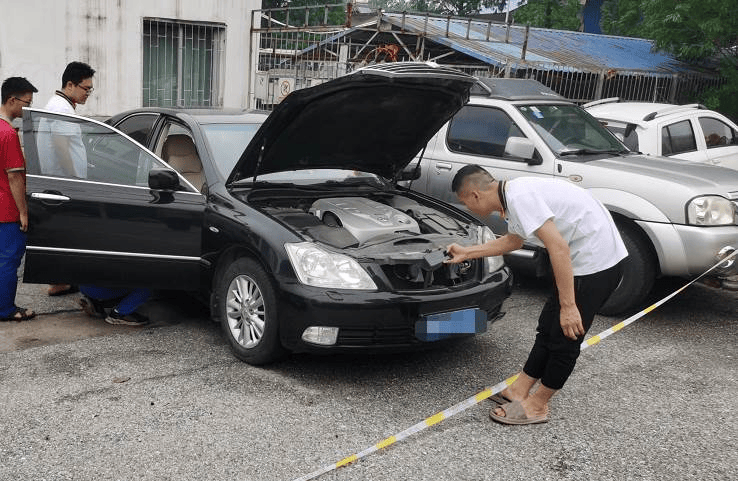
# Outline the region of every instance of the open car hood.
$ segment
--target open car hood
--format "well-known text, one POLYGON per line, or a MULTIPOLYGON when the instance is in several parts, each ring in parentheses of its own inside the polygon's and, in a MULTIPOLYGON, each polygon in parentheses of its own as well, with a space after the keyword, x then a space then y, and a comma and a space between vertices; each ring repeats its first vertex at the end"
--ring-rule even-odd
POLYGON ((475 78, 456 70, 427 63, 405 62, 375 65, 311 88, 297 90, 276 106, 244 151, 226 183, 265 174, 292 170, 329 168, 336 169, 350 169, 372 173, 391 179, 409 163, 444 123, 450 119, 466 102, 475 78))

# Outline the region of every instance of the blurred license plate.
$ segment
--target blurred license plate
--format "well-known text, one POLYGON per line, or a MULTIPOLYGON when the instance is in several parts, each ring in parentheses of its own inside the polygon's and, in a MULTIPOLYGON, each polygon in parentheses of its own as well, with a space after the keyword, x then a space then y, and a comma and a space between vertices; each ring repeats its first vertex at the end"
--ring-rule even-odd
POLYGON ((487 328, 487 315, 486 311, 479 309, 467 309, 464 310, 433 314, 425 316, 415 323, 415 337, 422 341, 434 341, 454 336, 460 334, 476 334, 486 332, 487 328))

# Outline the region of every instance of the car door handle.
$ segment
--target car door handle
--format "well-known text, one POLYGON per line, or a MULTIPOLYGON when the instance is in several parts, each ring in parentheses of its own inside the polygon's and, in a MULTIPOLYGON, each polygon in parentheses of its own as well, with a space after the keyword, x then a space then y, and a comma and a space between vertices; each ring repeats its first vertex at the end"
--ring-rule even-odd
POLYGON ((440 171, 451 171, 452 169, 452 165, 448 163, 438 162, 435 164, 437 171, 437 173, 440 173, 440 171))
POLYGON ((65 202, 71 200, 70 197, 58 194, 48 193, 31 193, 31 198, 40 200, 60 202, 65 202))

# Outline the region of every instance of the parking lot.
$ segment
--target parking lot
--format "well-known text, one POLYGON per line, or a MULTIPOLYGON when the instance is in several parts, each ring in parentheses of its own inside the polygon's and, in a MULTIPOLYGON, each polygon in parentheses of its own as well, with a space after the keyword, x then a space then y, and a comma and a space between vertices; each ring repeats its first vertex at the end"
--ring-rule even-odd
MULTIPOLYGON (((42 315, 27 323, 3 323, 0 327, 0 398, 3 435, 0 441, 0 479, 89 480, 107 479, 134 480, 291 480, 352 455, 514 374, 526 357, 545 290, 540 283, 524 282, 504 304, 507 315, 482 336, 428 352, 379 356, 293 356, 278 364, 257 368, 235 360, 217 326, 207 321, 205 310, 184 296, 164 295, 146 307, 157 322, 150 328, 125 328, 87 319, 75 306, 76 295, 53 299, 43 296, 44 285, 21 285, 19 304, 33 304, 42 315)), ((651 314, 584 352, 569 383, 552 401, 552 417, 548 424, 516 427, 497 425, 488 418, 488 400, 388 448, 319 478, 328 480, 463 479, 551 480, 668 479, 738 479, 738 390, 736 362, 738 355, 738 295, 694 285, 651 314)), ((597 318, 590 334, 595 334, 622 319, 597 318)), ((664 296, 682 284, 661 281, 656 296, 664 296)))

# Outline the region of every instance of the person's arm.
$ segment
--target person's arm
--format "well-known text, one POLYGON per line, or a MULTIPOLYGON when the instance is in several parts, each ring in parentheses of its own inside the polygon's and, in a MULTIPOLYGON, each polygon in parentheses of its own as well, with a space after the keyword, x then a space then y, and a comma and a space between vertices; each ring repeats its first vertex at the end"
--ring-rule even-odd
POLYGON ((14 169, 7 171, 10 189, 20 214, 21 231, 26 232, 28 228, 28 213, 25 195, 26 193, 26 189, 23 170, 14 169))
POLYGON ((534 233, 542 241, 549 255, 559 297, 560 309, 560 324, 566 337, 573 340, 585 334, 580 314, 576 304, 573 273, 571 262, 569 246, 563 238, 553 222, 549 219, 534 233))
POLYGON ((65 174, 75 178, 77 175, 71 153, 71 144, 69 136, 61 134, 55 133, 52 135, 53 145, 60 167, 65 174))
POLYGON ((523 246, 524 239, 516 235, 508 233, 504 236, 492 240, 485 243, 466 247, 456 244, 452 244, 447 247, 447 252, 450 258, 445 261, 447 263, 458 263, 468 259, 473 259, 483 257, 497 256, 519 249, 523 246))

